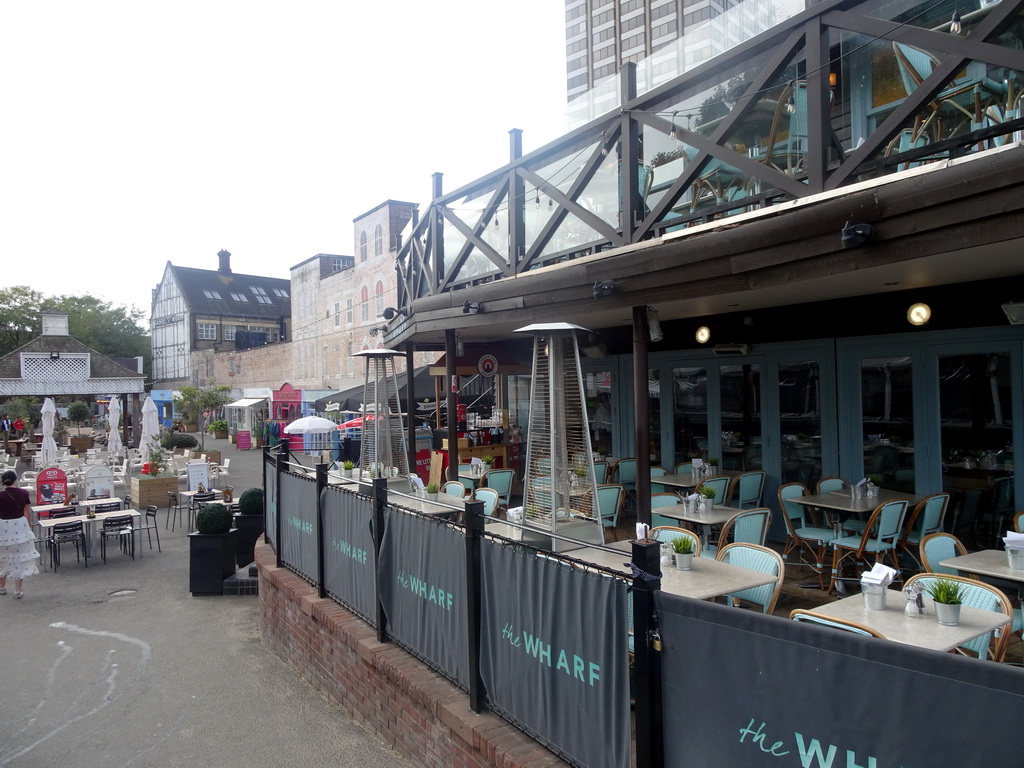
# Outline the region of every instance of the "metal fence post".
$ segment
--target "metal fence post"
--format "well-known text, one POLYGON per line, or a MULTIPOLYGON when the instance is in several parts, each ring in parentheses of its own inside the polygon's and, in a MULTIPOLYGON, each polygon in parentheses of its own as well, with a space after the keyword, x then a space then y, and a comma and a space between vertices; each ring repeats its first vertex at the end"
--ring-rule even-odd
POLYGON ((655 592, 660 589, 661 574, 660 559, 660 543, 649 539, 643 539, 632 542, 632 560, 634 568, 633 591, 634 659, 636 759, 637 768, 662 768, 664 760, 661 696, 661 671, 660 640, 655 612, 655 592))
POLYGON ((386 616, 381 599, 380 569, 376 567, 380 560, 381 545, 384 528, 384 509, 387 502, 387 480, 383 478, 374 478, 372 488, 374 510, 373 511, 372 534, 375 558, 374 565, 376 588, 376 610, 377 640, 381 642, 387 642, 386 616))
POLYGON ((483 531, 485 520, 483 501, 472 501, 465 504, 465 524, 468 643, 469 705, 473 712, 479 713, 484 710, 484 688, 480 672, 480 659, 482 592, 480 557, 480 537, 483 531))
POLYGON ((318 596, 322 598, 326 597, 325 578, 325 556, 323 531, 324 527, 323 491, 327 487, 328 465, 324 463, 316 464, 316 493, 317 527, 316 531, 317 547, 317 568, 318 596))
POLYGON ((287 463, 288 455, 288 447, 287 443, 283 442, 278 444, 278 454, 276 464, 276 482, 275 493, 276 497, 275 502, 276 511, 275 530, 275 537, 277 545, 276 550, 277 557, 276 564, 279 568, 283 566, 281 541, 282 537, 282 511, 281 502, 282 474, 287 463))

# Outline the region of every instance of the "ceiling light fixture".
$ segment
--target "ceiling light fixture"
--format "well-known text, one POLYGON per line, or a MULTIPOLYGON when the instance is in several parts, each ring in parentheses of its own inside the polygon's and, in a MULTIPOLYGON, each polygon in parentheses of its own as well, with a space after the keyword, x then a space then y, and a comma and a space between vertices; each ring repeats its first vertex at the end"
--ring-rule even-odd
POLYGON ((927 304, 918 302, 911 305, 907 311, 907 319, 912 325, 919 326, 927 324, 931 318, 931 307, 927 304))
POLYGON ((695 337, 698 343, 705 344, 710 340, 711 334, 709 327, 705 326, 700 326, 695 333, 695 337))

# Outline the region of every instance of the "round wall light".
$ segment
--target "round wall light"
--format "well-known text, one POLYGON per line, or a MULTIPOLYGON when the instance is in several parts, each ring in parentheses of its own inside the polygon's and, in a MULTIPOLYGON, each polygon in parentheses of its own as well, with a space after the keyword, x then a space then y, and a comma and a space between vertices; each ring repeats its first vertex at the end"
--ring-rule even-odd
POLYGON ((695 337, 698 342, 702 344, 706 343, 709 341, 711 334, 709 327, 705 326, 700 326, 695 333, 695 337))
POLYGON ((915 303, 908 308, 907 315, 907 319, 912 325, 921 326, 929 322, 931 315, 931 308, 926 303, 915 303))

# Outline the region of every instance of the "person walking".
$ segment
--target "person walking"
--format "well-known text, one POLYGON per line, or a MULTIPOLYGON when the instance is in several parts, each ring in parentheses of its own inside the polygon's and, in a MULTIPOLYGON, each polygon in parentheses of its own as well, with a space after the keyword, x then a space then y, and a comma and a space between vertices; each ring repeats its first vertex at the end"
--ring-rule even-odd
POLYGON ((7 595, 7 577, 14 578, 14 598, 23 597, 23 584, 24 578, 38 573, 37 561, 40 556, 35 547, 35 539, 31 527, 31 506, 29 493, 21 488, 13 487, 18 475, 12 470, 6 470, 0 476, 0 483, 4 487, 0 493, 0 595, 7 595))

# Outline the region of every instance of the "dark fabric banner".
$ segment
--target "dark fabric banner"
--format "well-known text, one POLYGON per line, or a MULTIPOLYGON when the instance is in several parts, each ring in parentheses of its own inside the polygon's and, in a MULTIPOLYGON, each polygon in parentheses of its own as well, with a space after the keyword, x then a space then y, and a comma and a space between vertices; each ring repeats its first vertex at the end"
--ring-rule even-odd
POLYGON ((482 544, 482 585, 483 589, 481 675, 491 703, 551 747, 571 757, 575 763, 592 768, 607 768, 630 765, 630 712, 627 599, 627 586, 623 581, 537 557, 533 552, 486 540, 482 544))
POLYGON ((276 536, 277 514, 277 476, 276 463, 273 457, 268 457, 264 465, 264 481, 266 514, 265 527, 267 540, 277 551, 278 543, 273 540, 276 536))
POLYGON ((313 584, 317 582, 317 516, 315 479, 284 473, 281 477, 281 503, 278 513, 282 519, 282 540, 280 544, 281 560, 313 584))
POLYGON ((325 558, 324 571, 324 585, 327 592, 373 625, 376 610, 374 550, 371 528, 374 504, 370 498, 337 487, 329 486, 322 490, 325 558))
POLYGON ((429 519, 388 507, 386 511, 378 573, 381 602, 388 622, 388 634, 432 664, 464 688, 468 688, 468 631, 465 564, 465 540, 461 531, 429 519))
MULTIPOLYGON (((665 765, 679 768, 733 766, 789 768, 957 768, 1019 765, 1021 749, 1014 741, 1024 715, 1024 672, 1017 668, 813 626, 733 608, 661 594, 657 598, 663 651, 662 658, 665 765)), ((935 621, 934 615, 907 621, 935 621)))

